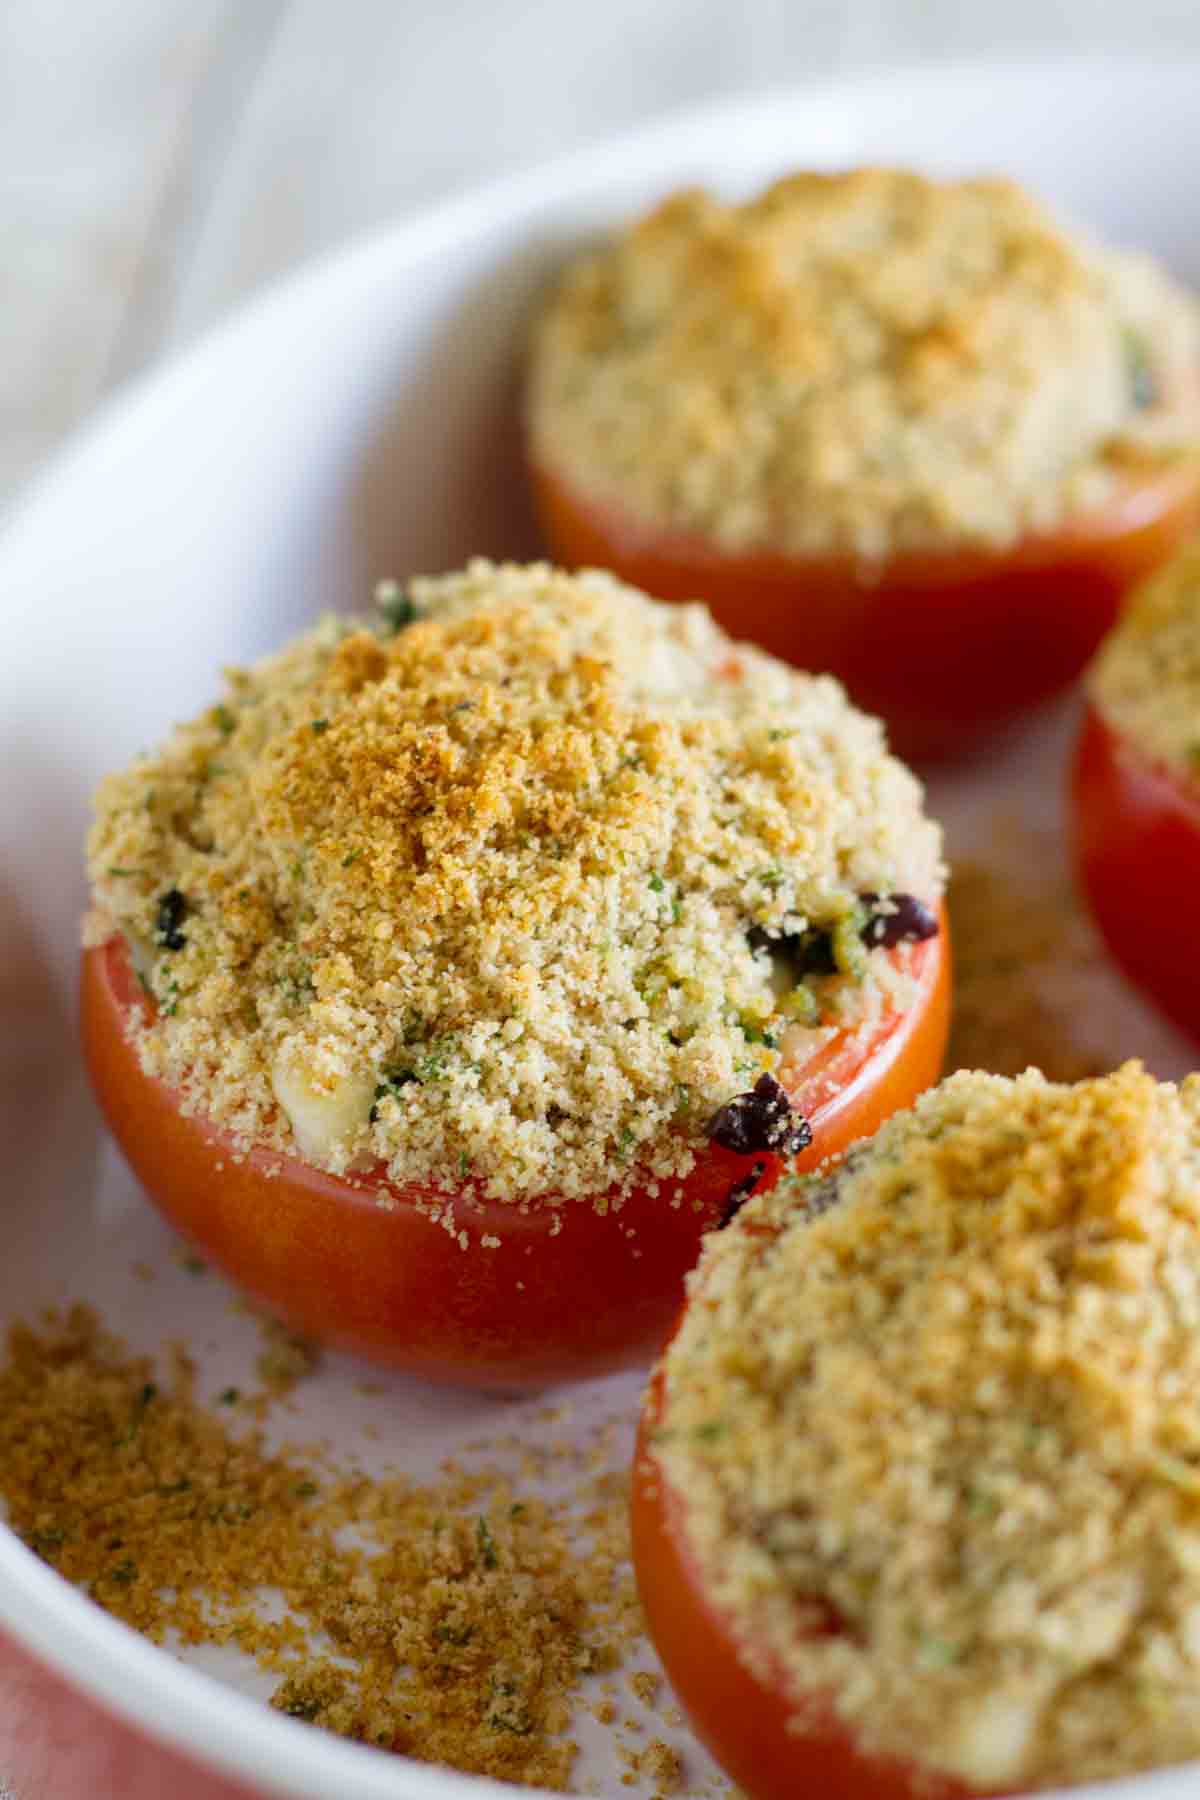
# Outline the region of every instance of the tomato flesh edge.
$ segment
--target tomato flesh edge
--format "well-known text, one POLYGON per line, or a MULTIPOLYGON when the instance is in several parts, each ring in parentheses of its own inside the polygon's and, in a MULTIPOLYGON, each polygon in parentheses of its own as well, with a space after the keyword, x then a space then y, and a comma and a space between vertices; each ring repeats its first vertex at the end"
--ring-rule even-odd
MULTIPOLYGON (((182 1112, 177 1092, 142 1069, 125 1021, 146 1002, 138 990, 123 939, 116 938, 82 956, 81 1023, 85 1059, 106 1120, 143 1187, 168 1219, 235 1282, 300 1327, 370 1358, 441 1381, 517 1389, 589 1377, 643 1362, 659 1348, 674 1317, 703 1233, 721 1221, 733 1186, 762 1162, 759 1189, 771 1186, 782 1171, 777 1156, 739 1156, 712 1144, 689 1175, 655 1193, 637 1186, 617 1211, 601 1215, 588 1201, 501 1203, 464 1188, 454 1199, 454 1234, 427 1212, 447 1197, 423 1186, 397 1187, 378 1170, 341 1178, 267 1147, 240 1151, 230 1137, 198 1114, 182 1112), (679 1208, 670 1206, 675 1187, 684 1190, 679 1208)), ((813 1109, 814 1145, 791 1165, 806 1167, 868 1132, 938 1078, 949 1013, 949 954, 944 917, 940 935, 915 948, 916 998, 907 1012, 886 1019, 864 1055, 843 1068, 844 1044, 798 1074, 797 1099, 831 1067, 841 1074, 842 1086, 813 1109)))
POLYGON ((1170 556, 1200 520, 1200 475, 1187 466, 1134 481, 1103 515, 1084 515, 1052 533, 1029 537, 1011 549, 900 554, 868 568, 847 555, 801 556, 764 551, 725 553, 691 533, 643 527, 613 507, 588 500, 546 464, 533 461, 530 474, 541 528, 553 555, 567 567, 601 566, 664 600, 704 600, 725 630, 799 666, 838 675, 858 705, 885 718, 896 753, 916 761, 940 760, 969 752, 1066 687, 1079 674, 1116 618, 1127 590, 1170 556))
POLYGON ((661 1370, 651 1382, 641 1418, 633 1471, 631 1514, 634 1565, 649 1632, 669 1678, 699 1738, 749 1800, 794 1800, 803 1795, 840 1800, 975 1800, 976 1792, 953 1780, 860 1749, 850 1728, 839 1721, 827 1700, 795 1696, 780 1668, 760 1653, 749 1666, 732 1623, 709 1598, 687 1534, 685 1502, 663 1477, 651 1444, 663 1409, 661 1370))
POLYGON ((1081 727, 1071 775, 1074 858, 1079 881, 1106 944, 1121 969, 1183 1031, 1200 1042, 1200 931, 1197 927, 1196 895, 1200 890, 1200 787, 1151 760, 1089 705, 1081 727))

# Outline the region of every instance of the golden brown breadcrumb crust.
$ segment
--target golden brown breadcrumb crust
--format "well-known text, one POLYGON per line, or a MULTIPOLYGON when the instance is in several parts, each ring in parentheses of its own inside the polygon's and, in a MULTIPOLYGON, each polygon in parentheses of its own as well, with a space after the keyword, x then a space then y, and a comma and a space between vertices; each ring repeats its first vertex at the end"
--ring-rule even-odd
POLYGON ((679 192, 569 268, 536 326, 528 409, 533 455, 585 500, 616 508, 626 530, 692 532, 728 551, 763 549, 805 554, 847 553, 870 562, 898 551, 1005 545, 1105 505, 1130 470, 1143 472, 1200 442, 1200 317, 1192 300, 1148 259, 1097 249, 1066 231, 1015 183, 997 179, 938 182, 906 170, 863 168, 839 174, 796 173, 737 205, 696 189, 679 192))

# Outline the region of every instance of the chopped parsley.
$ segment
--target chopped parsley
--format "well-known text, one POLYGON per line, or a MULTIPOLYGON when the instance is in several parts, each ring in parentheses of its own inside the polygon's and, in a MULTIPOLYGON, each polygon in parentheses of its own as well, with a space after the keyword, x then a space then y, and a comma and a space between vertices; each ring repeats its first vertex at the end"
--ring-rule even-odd
POLYGON ((477 1522, 477 1538, 481 1560, 486 1570, 495 1570, 499 1565, 499 1558, 493 1537, 485 1517, 480 1515, 477 1522))
POLYGON ((375 604, 383 625, 393 634, 413 623, 420 615, 417 605, 395 580, 387 580, 379 583, 375 591, 375 604))

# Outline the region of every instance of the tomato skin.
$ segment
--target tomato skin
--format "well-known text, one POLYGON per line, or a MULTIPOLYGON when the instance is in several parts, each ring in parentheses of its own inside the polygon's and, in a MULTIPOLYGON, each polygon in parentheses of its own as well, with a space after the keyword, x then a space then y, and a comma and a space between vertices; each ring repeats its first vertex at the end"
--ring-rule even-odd
POLYGON ((895 752, 909 760, 939 760, 967 753, 1066 686, 1079 674, 1115 620, 1126 591, 1168 557, 1200 520, 1200 474, 1186 466, 1134 482, 1103 515, 1081 517, 1053 533, 1028 538, 1011 550, 900 554, 867 572, 849 556, 804 557, 764 552, 724 553, 692 534, 648 529, 583 497, 549 467, 533 462, 531 475, 538 514, 551 553, 567 567, 600 566, 665 600, 703 599, 725 630, 803 668, 837 674, 859 706, 886 719, 895 752))
MULTIPOLYGON (((457 1227, 470 1233, 470 1248, 417 1208, 434 1190, 396 1187, 378 1171, 342 1178, 265 1147, 242 1154, 204 1117, 182 1113, 176 1091, 142 1070, 125 1021, 143 1006, 123 940, 115 938, 83 955, 80 1012, 85 1060, 105 1118, 139 1180, 167 1218, 235 1281, 300 1327, 370 1358, 443 1381, 510 1389, 584 1378, 646 1360, 658 1349, 680 1303, 684 1275, 697 1259, 700 1237, 725 1214, 731 1186, 762 1161, 761 1189, 773 1185, 782 1170, 777 1156, 743 1157, 711 1144, 683 1182, 663 1183, 662 1194, 633 1189, 618 1213, 600 1214, 586 1202, 505 1204, 466 1190, 454 1201, 457 1227), (668 1200, 677 1185, 686 1196, 677 1211, 668 1200), (500 1240, 492 1249, 476 1241, 485 1234, 500 1240)), ((836 1046, 798 1090, 835 1078, 842 1085, 810 1113, 815 1142, 792 1166, 806 1167, 870 1131, 938 1078, 949 1010, 949 954, 944 917, 939 935, 915 949, 920 992, 908 1012, 885 1022, 872 1055, 852 1060, 836 1046)))
POLYGON ((1143 989, 1178 1027, 1200 1042, 1200 935, 1196 897, 1200 889, 1200 786, 1153 762, 1105 720, 1095 707, 1087 708, 1072 765, 1071 790, 1074 858, 1079 880, 1109 950, 1130 980, 1143 989))
POLYGON ((661 1373, 656 1373, 645 1400, 634 1463, 631 1518, 635 1571, 652 1641, 697 1735, 749 1800, 969 1800, 970 1791, 957 1782, 859 1750, 851 1731, 820 1700, 806 1699, 803 1730, 793 1727, 798 1707, 782 1673, 758 1658, 752 1671, 743 1660, 735 1631, 706 1595, 700 1571, 687 1539, 685 1506, 662 1476, 651 1445, 663 1403, 661 1373))

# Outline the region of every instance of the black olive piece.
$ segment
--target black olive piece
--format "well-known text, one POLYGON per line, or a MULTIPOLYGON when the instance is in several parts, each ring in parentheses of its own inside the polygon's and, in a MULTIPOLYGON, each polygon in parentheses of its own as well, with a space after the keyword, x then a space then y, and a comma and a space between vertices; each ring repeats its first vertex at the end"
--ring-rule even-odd
POLYGON ((812 1143, 812 1131, 807 1119, 794 1111, 789 1095, 774 1076, 764 1072, 757 1081, 753 1089, 736 1096, 714 1114, 708 1125, 708 1135, 711 1141, 737 1154, 753 1155, 766 1151, 785 1157, 794 1155, 812 1143))
POLYGON ((765 1162, 760 1160, 753 1163, 749 1172, 730 1187, 717 1229, 724 1229, 730 1224, 753 1193, 766 1168, 765 1162))
POLYGON ((863 893, 859 899, 868 912, 868 919, 861 932, 862 941, 869 948, 883 947, 891 948, 902 942, 920 942, 937 935, 939 927, 936 913, 917 897, 907 894, 894 894, 887 897, 889 910, 885 912, 873 910, 879 906, 881 897, 874 893, 863 893))
POLYGON ((372 1104, 368 1116, 368 1122, 374 1124, 379 1117, 378 1104, 383 1098, 390 1096, 398 1096, 402 1087, 418 1081, 418 1077, 414 1070, 406 1068, 395 1068, 382 1071, 382 1079, 375 1087, 372 1104))
POLYGON ((832 937, 830 931, 817 927, 810 927, 801 933, 772 935, 762 928, 755 925, 747 934, 750 948, 756 950, 764 948, 782 957, 798 978, 811 974, 826 975, 836 973, 837 965, 833 954, 832 937))
POLYGON ((155 927, 155 938, 157 943, 168 950, 175 951, 181 949, 187 942, 186 936, 179 928, 188 910, 188 903, 185 896, 175 887, 162 894, 157 904, 155 927))

